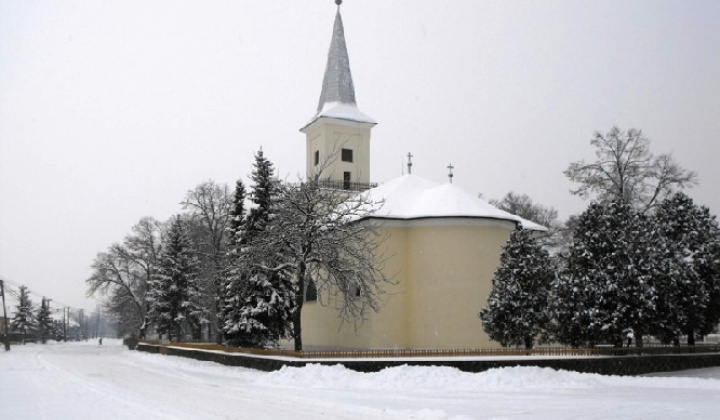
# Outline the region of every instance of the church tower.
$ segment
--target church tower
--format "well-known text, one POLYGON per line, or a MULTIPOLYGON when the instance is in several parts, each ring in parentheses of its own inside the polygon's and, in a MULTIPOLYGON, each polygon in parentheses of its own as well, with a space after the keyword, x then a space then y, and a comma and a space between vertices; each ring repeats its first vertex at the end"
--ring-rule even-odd
POLYGON ((341 0, 335 0, 338 5, 329 52, 316 114, 300 131, 306 135, 306 175, 308 179, 318 176, 322 185, 349 190, 362 190, 370 188, 370 145, 371 129, 376 123, 373 119, 359 110, 356 104, 355 95, 344 34, 343 24, 340 9, 341 0))

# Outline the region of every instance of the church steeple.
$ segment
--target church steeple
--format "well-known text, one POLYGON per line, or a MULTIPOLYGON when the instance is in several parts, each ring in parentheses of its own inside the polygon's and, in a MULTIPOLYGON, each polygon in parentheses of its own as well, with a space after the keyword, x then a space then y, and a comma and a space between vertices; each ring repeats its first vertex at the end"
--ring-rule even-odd
POLYGON ((310 122, 300 130, 305 133, 309 126, 322 117, 335 118, 362 123, 376 125, 375 120, 358 109, 356 102, 354 85, 350 68, 349 57, 345 40, 344 27, 340 10, 341 1, 335 0, 338 6, 333 27, 333 31, 324 74, 321 92, 316 113, 310 122))
POLYGON ((345 189, 363 189, 369 186, 370 172, 370 131, 376 123, 374 119, 363 113, 357 108, 354 86, 351 73, 340 7, 341 0, 335 0, 338 7, 335 17, 331 42, 324 74, 320 98, 315 115, 300 131, 306 134, 307 148, 307 178, 316 176, 333 186, 338 185, 345 189))
POLYGON ((337 102, 352 105, 356 105, 354 86, 351 73, 348 54, 344 34, 344 29, 340 9, 338 5, 333 28, 333 32, 325 70, 317 112, 321 112, 325 104, 337 102))

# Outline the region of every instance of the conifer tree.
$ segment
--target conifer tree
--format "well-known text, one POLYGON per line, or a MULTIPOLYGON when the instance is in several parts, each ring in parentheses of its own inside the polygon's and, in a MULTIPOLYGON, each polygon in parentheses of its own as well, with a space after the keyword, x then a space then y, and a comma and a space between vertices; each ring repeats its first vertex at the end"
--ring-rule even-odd
POLYGON ((41 304, 37 311, 37 316, 36 316, 38 332, 39 337, 42 343, 45 344, 48 338, 52 335, 54 330, 54 326, 49 306, 50 304, 49 300, 42 298, 41 304))
POLYGON ((168 233, 163 239, 163 247, 159 263, 159 269, 153 281, 149 299, 151 307, 151 315, 155 322, 158 334, 167 334, 172 339, 181 339, 190 332, 195 339, 199 339, 202 310, 199 302, 200 296, 197 280, 197 271, 198 261, 192 250, 183 222, 177 215, 172 220, 168 233))
POLYGON ((247 277, 243 277, 238 302, 240 306, 226 324, 227 333, 237 345, 267 348, 272 347, 277 347, 279 339, 290 337, 291 323, 291 310, 293 303, 292 285, 278 274, 262 270, 252 270, 246 273, 247 277))
POLYGON ((242 234, 244 230, 245 218, 245 206, 246 192, 244 184, 241 180, 237 180, 233 200, 233 204, 230 215, 230 221, 228 229, 231 255, 237 255, 242 239, 242 234))
POLYGON ((13 331, 19 331, 22 335, 23 344, 25 344, 27 334, 33 332, 35 329, 37 324, 31 300, 27 289, 24 285, 19 287, 18 303, 16 307, 16 311, 10 325, 13 331))
POLYGON ((251 195, 251 200, 255 206, 250 209, 244 228, 245 234, 249 241, 255 233, 265 230, 271 216, 272 203, 277 190, 278 181, 274 176, 274 170, 273 165, 264 155, 262 150, 259 150, 255 156, 254 169, 251 176, 253 183, 253 189, 251 195))
POLYGON ((237 344, 246 346, 267 347, 276 346, 279 339, 289 337, 292 306, 294 294, 292 283, 289 278, 281 276, 278 272, 269 272, 266 267, 274 265, 274 255, 268 253, 261 258, 256 258, 257 254, 253 249, 264 234, 273 216, 274 202, 278 189, 278 181, 274 176, 273 164, 266 158, 261 149, 255 156, 254 170, 251 176, 253 183, 251 197, 254 206, 247 215, 240 239, 240 251, 236 260, 237 274, 228 288, 226 302, 229 311, 225 326, 226 335, 232 338, 237 344))
POLYGON ((664 264, 660 267, 659 272, 663 280, 659 305, 661 313, 660 336, 677 341, 679 334, 686 335, 689 345, 695 345, 695 336, 708 334, 714 330, 720 321, 720 230, 716 218, 710 214, 706 207, 697 206, 692 199, 683 193, 677 193, 661 203, 655 215, 656 243, 662 246, 661 260, 664 264))
POLYGON ((554 276, 554 272, 549 255, 541 246, 530 231, 520 228, 513 232, 508 243, 503 249, 501 263, 492 280, 493 287, 488 299, 488 306, 480 312, 483 328, 488 335, 503 346, 514 346, 523 345, 528 349, 532 348, 536 338, 546 336, 546 327, 551 317, 548 306, 550 285, 554 276))
POLYGON ((245 207, 246 191, 242 180, 237 180, 230 217, 230 223, 228 228, 229 238, 228 265, 226 270, 225 291, 223 310, 223 330, 225 338, 230 344, 246 346, 252 345, 252 341, 246 338, 240 324, 241 316, 240 312, 243 305, 243 294, 242 289, 244 285, 243 278, 244 268, 240 266, 240 259, 241 245, 244 241, 245 207))
POLYGON ((657 319, 656 305, 658 297, 654 274, 654 262, 655 254, 648 234, 649 230, 646 218, 622 200, 608 203, 593 203, 579 218, 573 235, 575 239, 565 262, 565 269, 553 284, 554 312, 557 321, 556 334, 558 341, 572 346, 597 344, 603 342, 621 346, 628 331, 633 331, 637 346, 642 347, 642 338, 657 319))

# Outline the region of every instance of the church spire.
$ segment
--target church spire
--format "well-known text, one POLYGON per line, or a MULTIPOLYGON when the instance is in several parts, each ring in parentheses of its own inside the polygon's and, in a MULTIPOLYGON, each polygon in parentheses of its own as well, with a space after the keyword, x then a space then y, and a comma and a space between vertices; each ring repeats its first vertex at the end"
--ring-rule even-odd
POLYGON ((327 103, 339 102, 345 104, 356 105, 355 94, 349 62, 349 58, 345 41, 344 30, 342 19, 340 12, 340 3, 336 1, 338 8, 335 19, 331 43, 324 75, 321 94, 317 110, 319 114, 327 103))
POLYGON ((340 12, 341 0, 334 1, 338 5, 333 28, 333 32, 324 75, 321 92, 316 113, 310 122, 299 131, 304 132, 321 119, 326 118, 341 120, 374 126, 376 122, 373 118, 361 112, 356 105, 355 91, 350 68, 348 53, 345 40, 343 21, 340 12))

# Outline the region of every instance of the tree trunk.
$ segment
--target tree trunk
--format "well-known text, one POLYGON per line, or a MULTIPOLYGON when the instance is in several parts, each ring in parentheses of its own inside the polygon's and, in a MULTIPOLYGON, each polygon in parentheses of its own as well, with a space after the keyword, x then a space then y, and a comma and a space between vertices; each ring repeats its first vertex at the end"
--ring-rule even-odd
POLYGON ((533 343, 534 341, 532 336, 531 335, 527 335, 524 337, 524 341, 525 349, 529 350, 533 348, 533 343))
POLYGON ((224 320, 222 316, 223 315, 221 301, 219 298, 216 302, 216 334, 217 332, 216 341, 216 345, 221 345, 223 341, 223 326, 224 320))
POLYGON ((302 298, 296 298, 296 306, 295 313, 293 313, 293 331, 294 347, 295 351, 302 351, 302 341, 301 320, 301 316, 302 304, 298 301, 302 298))
POLYGON ((694 330, 690 330, 687 335, 687 342, 688 346, 695 346, 695 339, 694 330))
POLYGON ((298 267, 296 274, 297 278, 297 286, 295 310, 293 314, 293 335, 295 351, 302 351, 303 346, 302 341, 301 315, 304 302, 304 279, 306 268, 305 264, 301 263, 298 267))
POLYGON ((636 345, 637 348, 643 348, 644 345, 643 340, 643 335, 640 333, 635 333, 635 337, 636 345))
POLYGON ((146 332, 148 324, 148 318, 146 315, 144 318, 144 321, 139 331, 138 336, 139 339, 144 339, 146 336, 146 332))

